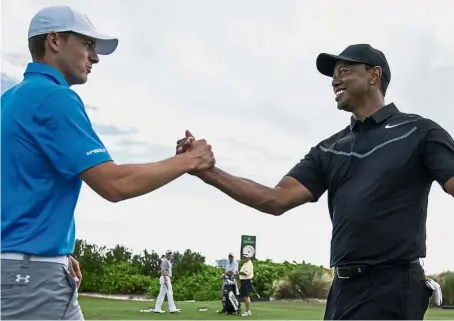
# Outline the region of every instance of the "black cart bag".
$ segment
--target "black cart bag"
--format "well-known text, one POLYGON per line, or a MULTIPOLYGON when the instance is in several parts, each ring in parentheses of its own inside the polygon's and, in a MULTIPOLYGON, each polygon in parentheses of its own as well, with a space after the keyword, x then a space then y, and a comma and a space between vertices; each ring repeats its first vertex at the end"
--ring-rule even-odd
POLYGON ((239 297, 238 293, 239 293, 237 286, 234 280, 228 276, 224 276, 222 296, 222 304, 223 308, 221 313, 234 314, 239 314, 241 311, 241 306, 239 297))

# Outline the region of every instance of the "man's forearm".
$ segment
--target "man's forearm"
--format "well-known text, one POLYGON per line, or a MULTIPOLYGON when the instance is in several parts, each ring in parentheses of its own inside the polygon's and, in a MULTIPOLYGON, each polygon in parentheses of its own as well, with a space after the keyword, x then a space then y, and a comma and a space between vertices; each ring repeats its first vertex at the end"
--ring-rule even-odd
POLYGON ((248 179, 237 177, 229 174, 217 168, 215 168, 206 171, 199 176, 204 182, 215 187, 242 204, 249 206, 263 212, 275 215, 282 214, 283 210, 278 201, 278 193, 276 189, 265 186, 248 179))
POLYGON ((153 163, 143 164, 133 164, 117 165, 113 163, 107 164, 102 164, 87 171, 81 175, 82 179, 94 190, 100 195, 111 202, 116 202, 140 196, 146 194, 163 186, 184 174, 193 169, 191 161, 184 157, 176 156, 171 158, 153 163))
POLYGON ((189 171, 191 168, 188 163, 187 159, 176 157, 174 157, 169 159, 153 163, 132 165, 119 165, 119 174, 114 185, 119 187, 119 194, 121 200, 132 198, 146 194, 163 186, 179 177, 189 171))

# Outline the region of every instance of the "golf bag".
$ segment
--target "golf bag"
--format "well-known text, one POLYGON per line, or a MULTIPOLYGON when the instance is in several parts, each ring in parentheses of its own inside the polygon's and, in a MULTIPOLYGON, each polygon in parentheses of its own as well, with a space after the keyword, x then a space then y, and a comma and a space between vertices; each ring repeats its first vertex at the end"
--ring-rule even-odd
POLYGON ((223 308, 221 312, 229 314, 239 314, 241 311, 241 306, 239 298, 237 286, 234 280, 228 276, 224 276, 223 284, 222 303, 223 308))

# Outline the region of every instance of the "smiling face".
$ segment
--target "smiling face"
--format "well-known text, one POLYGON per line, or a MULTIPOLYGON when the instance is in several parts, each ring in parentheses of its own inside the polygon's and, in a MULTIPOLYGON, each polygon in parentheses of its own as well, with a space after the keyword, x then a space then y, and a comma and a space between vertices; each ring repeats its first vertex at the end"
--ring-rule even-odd
POLYGON ((93 65, 99 62, 99 58, 95 50, 96 41, 84 36, 72 33, 67 34, 63 36, 57 33, 53 33, 48 36, 47 41, 51 52, 55 55, 54 60, 60 70, 67 81, 71 85, 78 84, 82 84, 86 82, 93 65))
POLYGON ((373 68, 361 63, 354 63, 339 61, 336 65, 334 71, 332 84, 335 94, 335 98, 339 110, 343 110, 352 112, 363 105, 370 96, 371 91, 377 88, 381 74, 381 70, 378 66, 373 68))

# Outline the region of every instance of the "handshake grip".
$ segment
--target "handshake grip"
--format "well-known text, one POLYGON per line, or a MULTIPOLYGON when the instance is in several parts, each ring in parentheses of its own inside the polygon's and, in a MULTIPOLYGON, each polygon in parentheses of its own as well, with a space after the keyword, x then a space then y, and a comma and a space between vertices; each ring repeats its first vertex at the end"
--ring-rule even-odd
POLYGON ((214 155, 212 151, 211 145, 207 144, 206 140, 196 140, 193 136, 189 136, 187 131, 185 138, 182 138, 177 141, 176 150, 176 155, 180 155, 184 154, 194 165, 194 169, 189 172, 190 173, 198 172, 213 168, 215 164, 215 160, 214 155))
POLYGON ((185 145, 189 138, 185 137, 186 138, 179 139, 177 142, 176 151, 177 149, 177 153, 178 155, 178 151, 179 151, 181 147, 182 149, 184 145, 185 145))

